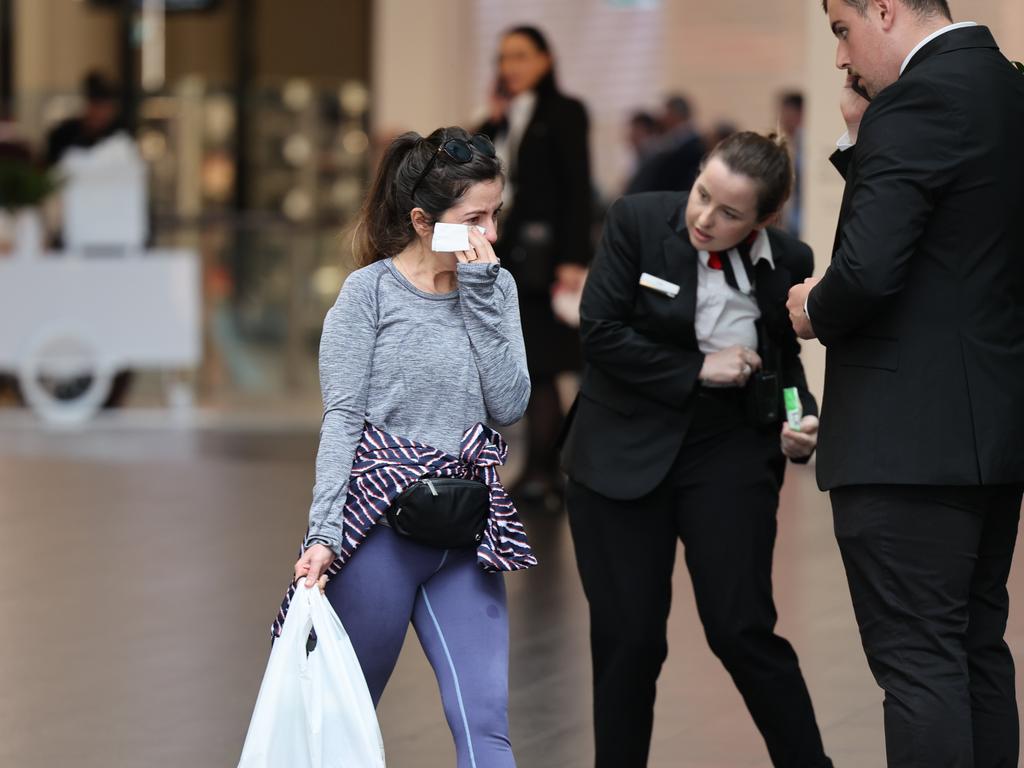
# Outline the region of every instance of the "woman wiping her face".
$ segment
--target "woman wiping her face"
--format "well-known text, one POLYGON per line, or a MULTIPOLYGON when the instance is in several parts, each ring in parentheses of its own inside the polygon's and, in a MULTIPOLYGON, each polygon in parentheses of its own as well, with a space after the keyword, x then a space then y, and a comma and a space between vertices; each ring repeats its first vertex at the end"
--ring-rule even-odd
POLYGON ((508 735, 508 621, 503 573, 536 564, 520 521, 496 474, 507 453, 503 439, 486 424, 507 425, 520 419, 531 396, 514 279, 499 264, 493 249, 504 179, 490 139, 448 127, 423 137, 411 132, 396 139, 385 154, 361 217, 357 250, 362 266, 348 277, 325 321, 319 356, 324 413, 305 551, 295 565, 295 578, 311 586, 327 573, 326 594, 349 635, 376 705, 392 673, 411 621, 435 673, 461 768, 515 766, 508 735), (432 248, 437 223, 464 228, 465 250, 437 251, 432 248))

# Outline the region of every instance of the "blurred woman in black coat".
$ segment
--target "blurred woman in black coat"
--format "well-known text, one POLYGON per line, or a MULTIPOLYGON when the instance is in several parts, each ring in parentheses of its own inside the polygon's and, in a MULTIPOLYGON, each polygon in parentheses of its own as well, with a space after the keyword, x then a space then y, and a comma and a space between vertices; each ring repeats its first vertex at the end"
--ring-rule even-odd
POLYGON ((496 251, 504 266, 515 276, 519 289, 523 325, 533 392, 527 414, 529 437, 527 468, 517 489, 520 502, 548 498, 559 487, 555 445, 561 417, 556 381, 559 373, 579 371, 581 360, 577 331, 557 320, 552 310, 552 296, 557 292, 579 293, 592 252, 591 225, 593 200, 590 176, 587 112, 581 101, 564 96, 557 87, 552 50, 540 30, 527 26, 509 29, 502 37, 498 61, 499 72, 489 120, 479 129, 492 138, 508 170, 505 198, 506 217, 496 251))

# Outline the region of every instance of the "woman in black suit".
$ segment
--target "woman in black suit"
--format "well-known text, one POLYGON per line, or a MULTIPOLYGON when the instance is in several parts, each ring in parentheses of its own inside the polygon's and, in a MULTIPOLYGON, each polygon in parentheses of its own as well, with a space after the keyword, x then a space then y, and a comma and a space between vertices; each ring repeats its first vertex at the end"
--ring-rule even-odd
POLYGON ((554 291, 579 292, 591 254, 592 197, 588 145, 588 117, 583 103, 562 94, 557 87, 553 55, 547 40, 537 28, 524 26, 508 30, 502 37, 498 61, 499 73, 490 118, 479 130, 492 138, 509 171, 505 194, 506 214, 501 239, 495 248, 503 266, 515 276, 519 288, 522 319, 533 391, 526 415, 529 433, 528 464, 522 480, 513 491, 521 501, 550 499, 559 486, 556 443, 561 414, 556 386, 557 374, 579 370, 581 365, 578 332, 557 320, 551 308, 554 291))
POLYGON ((667 654, 666 630, 677 541, 681 540, 709 646, 728 669, 766 743, 774 766, 821 768, 832 765, 824 752, 809 695, 792 646, 776 634, 771 574, 777 507, 787 458, 807 462, 816 445, 817 409, 799 358, 800 348, 784 308, 788 289, 812 274, 814 261, 808 246, 766 225, 781 208, 792 186, 792 168, 785 146, 759 134, 739 132, 712 150, 690 192, 655 192, 624 197, 613 205, 583 294, 581 324, 585 370, 566 435, 563 458, 570 478, 566 498, 579 569, 590 607, 597 768, 641 768, 647 762, 657 678, 667 654), (795 386, 806 414, 797 432, 784 423, 780 389, 795 386))

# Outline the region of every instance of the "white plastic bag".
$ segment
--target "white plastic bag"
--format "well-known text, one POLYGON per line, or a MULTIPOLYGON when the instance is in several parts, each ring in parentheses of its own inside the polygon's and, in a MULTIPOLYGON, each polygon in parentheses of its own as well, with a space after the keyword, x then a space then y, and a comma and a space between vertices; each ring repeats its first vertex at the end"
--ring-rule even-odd
POLYGON ((385 764, 382 739, 371 698, 351 643, 339 619, 317 587, 308 589, 300 583, 291 602, 281 634, 273 646, 239 763, 239 768, 383 768, 385 764), (306 646, 311 627, 318 637, 315 649, 307 657, 306 646))

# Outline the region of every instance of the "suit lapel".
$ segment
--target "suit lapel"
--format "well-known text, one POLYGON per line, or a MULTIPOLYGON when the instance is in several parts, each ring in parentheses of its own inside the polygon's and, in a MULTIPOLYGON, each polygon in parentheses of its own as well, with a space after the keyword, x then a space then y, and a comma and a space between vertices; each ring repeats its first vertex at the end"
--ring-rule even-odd
POLYGON ((767 325, 775 327, 780 306, 788 292, 790 277, 788 269, 782 264, 779 255, 779 248, 777 242, 772 242, 774 268, 765 260, 759 261, 755 267, 756 285, 755 289, 758 306, 767 325))
MULTIPOLYGON (((680 291, 672 304, 673 312, 677 313, 681 323, 692 332, 696 313, 697 289, 697 252, 689 241, 684 224, 684 208, 681 206, 668 220, 669 232, 662 245, 662 252, 664 260, 664 278, 680 287, 680 291)), ((693 333, 693 344, 697 342, 693 333)))
MULTIPOLYGON (((756 285, 755 290, 758 306, 762 314, 761 330, 771 338, 775 350, 779 350, 779 341, 788 321, 784 311, 784 303, 792 280, 790 271, 783 262, 781 246, 776 237, 769 231, 768 235, 773 255, 774 269, 764 260, 759 261, 755 266, 756 285)), ((771 361, 773 367, 778 365, 778 361, 771 361)))

